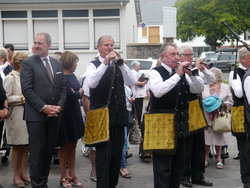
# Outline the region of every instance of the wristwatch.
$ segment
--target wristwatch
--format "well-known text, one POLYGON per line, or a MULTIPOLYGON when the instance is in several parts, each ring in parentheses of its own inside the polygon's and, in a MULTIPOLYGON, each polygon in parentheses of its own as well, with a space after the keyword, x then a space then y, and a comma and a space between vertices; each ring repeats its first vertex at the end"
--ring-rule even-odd
POLYGON ((3 110, 5 107, 9 112, 9 107, 7 106, 3 106, 3 110))

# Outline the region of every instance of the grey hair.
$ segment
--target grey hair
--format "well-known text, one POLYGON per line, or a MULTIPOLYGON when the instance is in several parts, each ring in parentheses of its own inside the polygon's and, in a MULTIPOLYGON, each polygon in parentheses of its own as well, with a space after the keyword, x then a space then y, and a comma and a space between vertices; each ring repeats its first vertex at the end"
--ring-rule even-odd
POLYGON ((41 35, 45 37, 46 39, 47 44, 51 44, 51 37, 48 33, 44 32, 42 32, 35 35, 37 36, 41 35))
POLYGON ((140 66, 140 62, 138 61, 133 61, 131 64, 132 67, 136 67, 140 66))
POLYGON ((215 67, 213 67, 209 70, 212 72, 220 78, 222 77, 222 71, 219 69, 215 67))
POLYGON ((177 48, 177 45, 174 43, 166 43, 162 45, 160 49, 160 54, 164 54, 168 46, 173 46, 171 47, 177 48))
POLYGON ((238 58, 242 58, 246 57, 249 52, 247 48, 246 47, 242 47, 238 52, 238 58))
POLYGON ((97 45, 102 45, 102 39, 112 39, 112 40, 114 44, 114 39, 109 35, 104 35, 100 37, 97 42, 97 45))
POLYGON ((186 50, 190 50, 193 51, 193 48, 191 46, 187 45, 183 45, 179 47, 178 50, 179 54, 184 54, 185 49, 186 50))

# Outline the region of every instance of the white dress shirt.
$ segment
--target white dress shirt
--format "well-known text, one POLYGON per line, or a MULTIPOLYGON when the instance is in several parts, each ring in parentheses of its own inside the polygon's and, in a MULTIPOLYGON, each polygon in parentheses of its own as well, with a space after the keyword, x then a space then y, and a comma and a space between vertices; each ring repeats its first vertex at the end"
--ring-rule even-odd
POLYGON ((250 86, 249 88, 250 82, 250 76, 247 76, 245 79, 244 84, 244 88, 246 97, 247 99, 249 105, 250 103, 250 86))
MULTIPOLYGON (((146 94, 146 90, 145 85, 141 85, 141 87, 135 84, 131 86, 132 92, 133 90, 133 96, 134 94, 135 98, 143 98, 147 96, 146 94)), ((138 72, 132 69, 133 70, 131 70, 135 79, 135 80, 139 81, 138 80, 141 75, 140 71, 138 71, 138 72)))
MULTIPOLYGON (((153 93, 155 97, 159 98, 163 96, 164 94, 168 93, 171 89, 175 87, 175 86, 181 78, 178 74, 175 74, 168 79, 164 81, 163 80, 159 72, 153 69, 153 70, 150 71, 149 87, 150 89, 153 93)), ((186 79, 190 87, 190 92, 193 93, 202 93, 204 89, 204 82, 202 78, 198 76, 188 76, 186 73, 185 75, 186 79)), ((163 63, 161 63, 161 67, 162 65, 170 74, 172 73, 172 69, 170 67, 163 63)))
MULTIPOLYGON (((242 83, 241 79, 237 73, 236 78, 237 79, 233 79, 234 71, 231 71, 229 77, 229 83, 231 86, 233 90, 236 97, 241 98, 243 97, 243 94, 242 83)), ((243 69, 244 70, 248 69, 246 68, 240 64, 239 68, 243 69)), ((245 89, 246 91, 246 88, 245 89)))
MULTIPOLYGON (((96 68, 96 66, 92 63, 90 62, 87 67, 86 72, 88 72, 87 75, 86 80, 90 88, 96 88, 99 83, 100 80, 104 74, 108 67, 108 65, 105 65, 103 62, 104 60, 105 59, 100 56, 99 57, 100 62, 102 62, 100 66, 96 68)), ((134 77, 130 68, 125 64, 123 65, 125 66, 119 67, 122 73, 124 80, 124 84, 127 84, 125 85, 130 86, 136 83, 136 81, 134 77)))
POLYGON ((209 70, 206 68, 204 70, 199 72, 199 76, 204 80, 204 84, 207 85, 209 85, 215 82, 215 80, 214 73, 209 70))

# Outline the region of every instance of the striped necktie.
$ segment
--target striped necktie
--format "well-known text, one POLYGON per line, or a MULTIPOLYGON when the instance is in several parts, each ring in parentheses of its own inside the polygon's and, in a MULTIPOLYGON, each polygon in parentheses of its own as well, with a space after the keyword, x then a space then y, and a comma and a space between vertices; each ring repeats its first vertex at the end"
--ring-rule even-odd
POLYGON ((53 84, 53 76, 52 71, 48 62, 48 59, 46 58, 44 58, 45 63, 46 62, 45 66, 49 76, 52 84, 53 84))

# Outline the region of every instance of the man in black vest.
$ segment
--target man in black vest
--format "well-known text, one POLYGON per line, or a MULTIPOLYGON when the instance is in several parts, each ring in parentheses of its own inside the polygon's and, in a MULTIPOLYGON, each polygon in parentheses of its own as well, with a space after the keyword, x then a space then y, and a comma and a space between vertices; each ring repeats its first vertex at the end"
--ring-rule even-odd
POLYGON ((229 78, 229 82, 232 88, 232 92, 234 103, 232 109, 232 116, 234 108, 244 106, 245 108, 245 115, 246 119, 242 117, 245 121, 245 129, 243 126, 243 130, 233 128, 235 127, 234 123, 233 122, 232 133, 235 137, 236 136, 239 153, 240 161, 240 165, 241 179, 243 184, 244 184, 243 188, 250 188, 250 144, 248 140, 247 139, 247 134, 245 130, 249 130, 250 115, 249 110, 250 93, 249 88, 249 78, 250 72, 246 70, 248 69, 249 71, 250 65, 250 52, 244 47, 238 51, 239 57, 240 63, 241 63, 237 69, 237 76, 235 80, 233 76, 235 71, 231 71, 230 74, 229 78), (247 84, 247 88, 243 86, 247 84))
POLYGON ((190 67, 190 62, 185 61, 179 64, 179 53, 176 45, 172 43, 166 43, 161 47, 160 52, 161 62, 162 60, 161 66, 155 68, 150 72, 149 87, 151 91, 150 98, 151 103, 150 110, 151 113, 173 111, 176 106, 176 99, 178 109, 176 115, 175 128, 178 139, 177 141, 178 145, 175 154, 171 155, 165 154, 159 155, 153 154, 154 188, 179 188, 185 163, 185 137, 189 136, 188 123, 188 106, 190 93, 201 93, 204 88, 204 81, 198 76, 192 76, 192 72, 185 68, 190 67), (180 85, 178 90, 179 83, 180 85))
MULTIPOLYGON (((186 187, 192 187, 192 183, 194 184, 198 184, 206 186, 213 186, 212 182, 209 181, 204 178, 205 168, 204 162, 205 160, 205 146, 204 129, 200 129, 192 132, 191 131, 190 136, 186 137, 185 161, 185 168, 182 176, 182 180, 181 184, 186 187), (190 180, 191 178, 192 182, 190 180)), ((199 71, 199 76, 204 80, 204 84, 206 85, 211 84, 215 81, 214 74, 206 68, 204 64, 201 64, 205 61, 202 59, 198 59, 196 62, 195 66, 199 71)), ((183 45, 178 48, 180 56, 180 57, 179 61, 182 62, 187 61, 191 63, 192 63, 193 57, 193 48, 187 45, 183 45)), ((196 100, 200 98, 201 94, 192 94, 194 93, 190 94, 190 101, 196 100)), ((197 114, 191 114, 194 116, 197 114)))
POLYGON ((96 146, 96 160, 97 182, 97 188, 115 188, 118 183, 119 174, 122 152, 124 141, 124 126, 127 126, 128 122, 128 116, 126 108, 126 103, 124 87, 124 83, 129 86, 133 85, 136 81, 131 71, 127 65, 122 62, 119 66, 115 58, 121 59, 120 54, 114 50, 114 39, 110 36, 106 35, 99 38, 97 42, 97 48, 100 54, 99 57, 89 63, 87 67, 87 76, 86 80, 90 89, 90 109, 96 109, 107 104, 109 90, 112 86, 111 101, 108 106, 109 110, 109 119, 110 141, 97 145, 96 146), (113 85, 111 86, 111 78, 114 73, 115 77, 113 85), (113 71, 113 66, 115 66, 115 74, 113 71))

